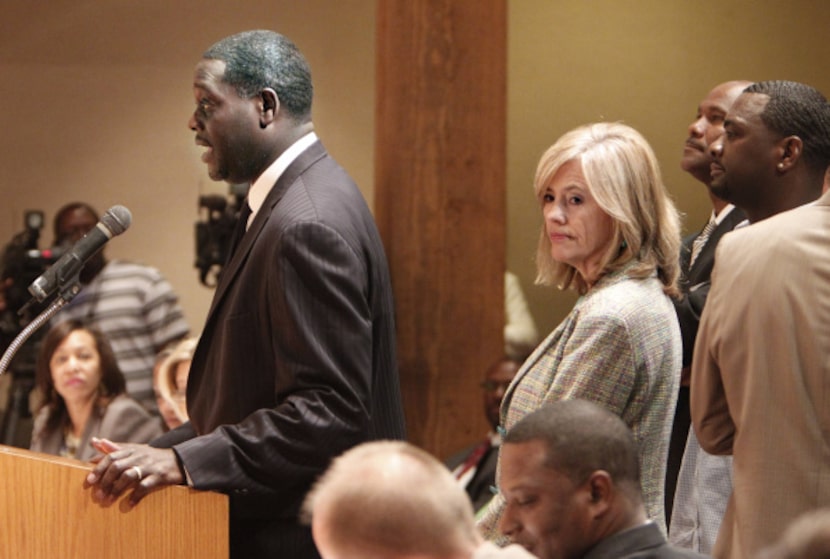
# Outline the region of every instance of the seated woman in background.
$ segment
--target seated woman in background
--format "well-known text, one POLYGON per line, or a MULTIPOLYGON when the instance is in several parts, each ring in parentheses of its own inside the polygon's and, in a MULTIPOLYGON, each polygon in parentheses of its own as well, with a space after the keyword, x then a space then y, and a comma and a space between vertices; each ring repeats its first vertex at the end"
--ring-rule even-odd
POLYGON ((186 404, 186 388, 190 365, 199 338, 194 337, 185 339, 178 343, 162 361, 157 370, 155 378, 155 387, 157 404, 165 423, 169 429, 173 429, 181 425, 188 420, 186 404))
MULTIPOLYGON (((577 398, 593 401, 620 416, 633 431, 639 445, 643 495, 648 514, 666 533, 663 496, 668 444, 679 385, 681 362, 681 340, 678 322, 670 297, 677 294, 678 261, 680 234, 678 214, 665 189, 653 151, 640 133, 623 124, 601 123, 579 127, 561 137, 540 159, 535 178, 535 193, 541 209, 542 225, 537 251, 537 283, 574 289, 581 295, 570 314, 528 357, 508 388, 501 403, 501 427, 508 431, 522 418, 548 402, 577 398)), ((510 510, 516 505, 498 496, 491 501, 478 525, 487 538, 499 539, 500 533, 512 533, 510 510)))
POLYGON ((96 437, 128 442, 145 443, 162 434, 162 427, 158 418, 152 416, 138 403, 125 394, 125 379, 118 366, 109 343, 100 331, 75 320, 58 323, 45 335, 36 365, 36 384, 42 395, 42 402, 35 419, 31 450, 87 461, 98 453, 90 444, 91 438, 96 437))

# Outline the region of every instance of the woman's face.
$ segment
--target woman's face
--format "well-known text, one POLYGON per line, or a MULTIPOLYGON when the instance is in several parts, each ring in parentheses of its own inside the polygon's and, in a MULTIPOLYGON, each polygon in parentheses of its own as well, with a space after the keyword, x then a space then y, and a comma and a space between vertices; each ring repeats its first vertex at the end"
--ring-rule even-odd
POLYGON ((84 330, 73 330, 57 347, 49 361, 50 370, 54 386, 59 395, 67 402, 84 402, 96 398, 101 380, 100 358, 93 335, 84 330))
POLYGON ((542 209, 547 237, 550 244, 551 255, 554 260, 573 266, 586 282, 590 285, 596 281, 600 272, 599 264, 614 236, 613 219, 601 209, 591 194, 583 174, 580 162, 574 160, 566 163, 558 170, 542 194, 542 209))

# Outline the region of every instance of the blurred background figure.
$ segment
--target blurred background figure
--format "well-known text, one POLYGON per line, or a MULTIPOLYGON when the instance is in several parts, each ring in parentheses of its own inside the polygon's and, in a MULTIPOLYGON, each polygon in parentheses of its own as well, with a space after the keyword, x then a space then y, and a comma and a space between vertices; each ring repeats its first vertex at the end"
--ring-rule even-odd
POLYGON ((467 497, 444 466, 430 454, 406 442, 390 441, 374 441, 353 447, 336 459, 307 495, 303 507, 304 518, 311 523, 314 541, 323 559, 532 559, 531 555, 519 546, 512 546, 502 549, 482 540, 475 527, 472 508, 467 497), (356 480, 372 480, 368 483, 355 483, 356 480))
POLYGON ((153 387, 156 404, 162 419, 163 427, 166 433, 170 428, 168 425, 167 418, 171 419, 175 418, 175 413, 171 405, 161 397, 159 390, 159 375, 161 367, 173 351, 176 343, 167 346, 157 353, 153 369, 153 387))
POLYGON ((35 419, 31 446, 32 450, 87 461, 98 453, 89 443, 92 437, 106 438, 134 442, 147 442, 163 433, 159 419, 151 415, 137 402, 125 394, 125 381, 109 344, 101 332, 78 321, 66 321, 55 326, 45 335, 36 365, 36 384, 44 398, 35 419))
POLYGON ((181 341, 171 349, 163 352, 163 356, 154 372, 154 389, 159 411, 168 429, 173 429, 185 423, 188 419, 186 404, 186 387, 192 358, 198 341, 198 337, 192 337, 181 341))
POLYGON ((460 451, 447 459, 445 463, 469 496, 473 504, 474 510, 478 511, 487 504, 494 494, 495 476, 501 437, 498 431, 500 405, 507 388, 521 366, 523 359, 504 356, 492 364, 487 370, 481 384, 484 410, 490 429, 484 439, 460 451))
POLYGON ((538 330, 524 295, 519 278, 511 272, 505 271, 505 322, 504 333, 505 347, 504 354, 513 359, 523 361, 539 343, 539 337, 538 330))
MULTIPOLYGON (((594 401, 621 417, 632 430, 639 445, 645 507, 650 518, 666 533, 664 490, 669 440, 680 379, 682 349, 679 325, 670 297, 678 295, 680 231, 678 213, 668 197, 653 150, 638 131, 618 123, 597 123, 576 128, 560 138, 541 157, 533 184, 540 209, 541 227, 536 259, 538 283, 576 290, 581 296, 568 316, 525 361, 503 398, 500 426, 509 431, 520 419, 548 402, 578 398, 594 401)), ((487 538, 500 539, 497 525, 505 500, 496 495, 478 522, 487 538)))
MULTIPOLYGON (((157 410, 151 381, 156 354, 170 343, 180 340, 190 332, 173 288, 155 268, 119 260, 107 260, 102 249, 89 260, 79 274, 83 290, 54 317, 52 324, 69 319, 82 320, 95 326, 106 335, 126 380, 128 393, 153 413, 157 410)), ((98 223, 99 217, 95 209, 83 202, 73 202, 62 207, 56 214, 54 220, 55 246, 72 246, 98 223)))

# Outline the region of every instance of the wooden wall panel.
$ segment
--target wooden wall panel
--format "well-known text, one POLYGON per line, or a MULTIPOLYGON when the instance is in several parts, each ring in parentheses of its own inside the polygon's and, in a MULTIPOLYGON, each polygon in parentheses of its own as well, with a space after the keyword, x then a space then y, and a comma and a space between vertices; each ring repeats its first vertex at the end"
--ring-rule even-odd
POLYGON ((506 86, 506 0, 378 0, 377 29, 375 186, 375 213, 389 258, 396 299, 399 362, 410 441, 442 457, 481 436, 486 430, 479 385, 484 369, 503 352, 505 242, 506 86))

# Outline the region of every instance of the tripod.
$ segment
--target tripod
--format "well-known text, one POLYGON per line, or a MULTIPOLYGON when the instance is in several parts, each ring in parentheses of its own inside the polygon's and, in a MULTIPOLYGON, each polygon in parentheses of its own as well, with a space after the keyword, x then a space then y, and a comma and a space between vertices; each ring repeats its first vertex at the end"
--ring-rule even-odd
MULTIPOLYGON (((76 276, 56 299, 21 331, 8 347, 0 360, 0 374, 4 373, 14 361, 16 354, 20 363, 14 375, 8 405, 3 421, 2 434, 4 444, 11 444, 18 434, 20 427, 20 420, 31 418, 28 400, 34 385, 34 366, 36 353, 39 343, 26 344, 25 342, 80 291, 80 283, 76 276)), ((28 436, 32 433, 30 428, 22 446, 29 447, 28 436)))
POLYGON ((35 385, 34 365, 29 363, 17 365, 17 359, 12 368, 12 382, 9 390, 7 402, 0 433, 0 443, 21 448, 29 448, 32 428, 32 415, 29 404, 29 399, 35 385))

